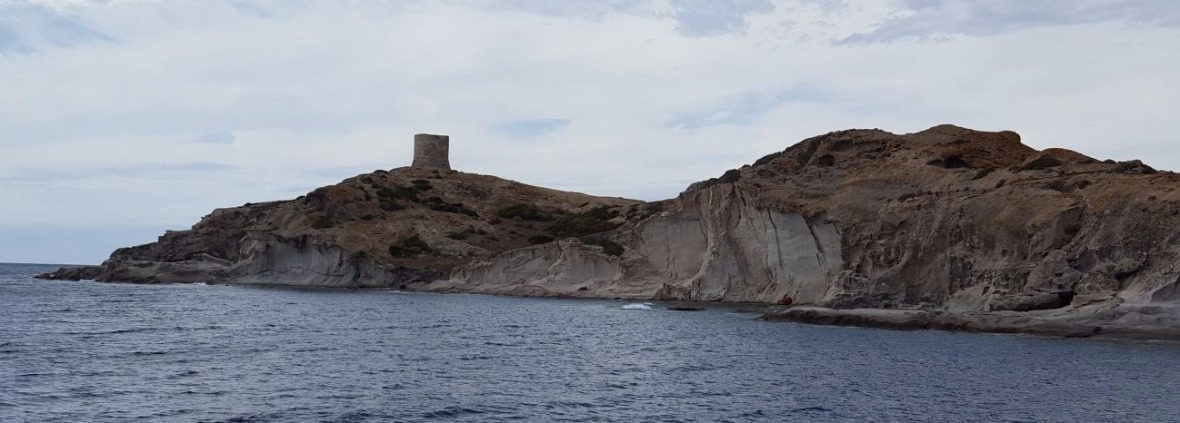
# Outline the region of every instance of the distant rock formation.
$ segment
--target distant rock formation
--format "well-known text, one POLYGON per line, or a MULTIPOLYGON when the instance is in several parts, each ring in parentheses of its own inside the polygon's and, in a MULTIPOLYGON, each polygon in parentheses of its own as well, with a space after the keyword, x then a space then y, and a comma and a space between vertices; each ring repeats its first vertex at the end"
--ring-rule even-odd
POLYGON ((912 327, 952 328, 966 320, 933 316, 984 316, 959 326, 1014 331, 1064 327, 1112 333, 1174 333, 1180 322, 1180 174, 1158 171, 1140 162, 1099 161, 1069 150, 1029 148, 1015 132, 982 132, 946 125, 903 136, 878 130, 839 131, 811 138, 716 178, 696 183, 674 199, 649 203, 548 190, 491 177, 444 170, 436 150, 415 155, 415 166, 357 176, 294 200, 217 210, 188 231, 166 233, 157 243, 117 250, 100 268, 66 270, 46 277, 152 282, 208 282, 361 287, 377 286, 419 290, 520 295, 738 302, 789 303, 842 312, 784 312, 780 318, 834 324, 904 321, 912 327), (849 310, 902 310, 910 313, 856 312, 849 310))

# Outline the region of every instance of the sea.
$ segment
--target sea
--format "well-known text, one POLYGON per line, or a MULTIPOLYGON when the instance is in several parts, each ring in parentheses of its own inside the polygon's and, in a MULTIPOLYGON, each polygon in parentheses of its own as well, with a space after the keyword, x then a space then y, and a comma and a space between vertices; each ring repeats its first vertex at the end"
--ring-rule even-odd
POLYGON ((152 285, 34 280, 32 276, 57 266, 5 264, 0 265, 0 422, 822 422, 1180 422, 1180 347, 1176 345, 922 331, 897 331, 761 322, 757 314, 722 306, 679 312, 662 303, 429 294, 383 291, 288 289, 192 284, 152 285))

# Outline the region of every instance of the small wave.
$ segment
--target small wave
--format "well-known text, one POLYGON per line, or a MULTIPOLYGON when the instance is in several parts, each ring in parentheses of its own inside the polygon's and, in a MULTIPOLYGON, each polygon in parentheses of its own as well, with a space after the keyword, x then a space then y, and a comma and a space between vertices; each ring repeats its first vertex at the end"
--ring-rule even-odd
POLYGON ((806 407, 794 409, 787 411, 790 413, 809 413, 813 412, 826 413, 830 413, 834 410, 819 406, 813 406, 811 407, 806 407))
POLYGON ((346 413, 329 420, 324 420, 325 423, 348 423, 374 421, 387 416, 373 414, 365 412, 355 412, 346 413))
POLYGON ((65 332, 66 335, 101 335, 124 334, 157 331, 161 330, 161 328, 151 327, 146 327, 144 328, 132 328, 120 329, 105 331, 83 332, 65 332))
POLYGON ((165 355, 169 353, 165 351, 136 351, 131 353, 131 355, 136 356, 146 356, 165 355))
POLYGON ((489 360, 497 357, 485 355, 475 355, 473 356, 467 356, 459 357, 459 361, 470 361, 485 360, 489 360))
POLYGON ((271 413, 267 414, 253 414, 243 415, 215 421, 215 423, 259 423, 277 421, 281 421, 282 415, 277 413, 271 413))
POLYGON ((652 303, 634 303, 621 306, 622 309, 633 310, 652 310, 652 303))
POLYGON ((467 415, 473 415, 484 414, 484 412, 480 410, 470 408, 458 407, 447 407, 447 408, 422 414, 422 417, 428 419, 449 419, 467 415))
POLYGON ((188 370, 183 372, 172 375, 167 377, 167 379, 175 380, 189 377, 194 376, 199 374, 199 371, 193 370, 188 370))

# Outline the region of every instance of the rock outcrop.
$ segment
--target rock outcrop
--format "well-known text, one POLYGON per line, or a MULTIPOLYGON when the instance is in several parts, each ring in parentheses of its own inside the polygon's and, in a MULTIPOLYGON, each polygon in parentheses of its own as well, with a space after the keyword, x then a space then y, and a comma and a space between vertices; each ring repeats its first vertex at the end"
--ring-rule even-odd
MULTIPOLYGON (((986 133, 947 125, 904 136, 877 130, 840 131, 812 138, 715 179, 695 184, 675 199, 658 203, 659 213, 630 222, 609 235, 628 250, 592 287, 627 281, 630 290, 545 291, 549 294, 678 300, 775 303, 788 296, 793 303, 837 309, 893 309, 1022 316, 1055 322, 1163 327, 1180 326, 1180 191, 1180 175, 1156 171, 1140 162, 1102 162, 1066 149, 1036 150, 1024 145, 1014 132, 986 133)), ((537 248, 505 252, 463 267, 444 283, 429 284, 463 292, 513 293, 524 283, 558 286, 570 270, 547 250, 537 248), (532 274, 493 271, 523 257, 554 265, 534 267, 532 274)))
POLYGON ((86 279, 140 283, 186 283, 190 282, 358 288, 376 287, 412 289, 446 277, 456 265, 497 252, 518 249, 554 239, 546 231, 552 227, 576 234, 585 226, 609 230, 620 224, 596 219, 573 222, 587 211, 636 207, 643 202, 618 198, 605 198, 535 187, 490 176, 427 168, 401 168, 352 177, 336 185, 325 186, 295 200, 251 204, 216 210, 186 231, 169 231, 153 243, 117 250, 101 266, 64 269, 41 276, 47 279, 86 279), (531 219, 499 216, 504 212, 522 211, 536 213, 531 219))
MULTIPOLYGON (((292 201, 259 204, 215 211, 190 231, 165 234, 157 243, 118 251, 98 269, 65 270, 57 276, 153 282, 203 281, 361 287, 375 286, 449 292, 702 301, 778 303, 784 299, 818 309, 894 310, 1041 319, 1045 322, 1108 328, 1180 328, 1180 174, 1158 171, 1140 162, 1101 161, 1064 149, 1037 150, 1025 145, 1014 132, 981 132, 945 125, 901 136, 878 130, 838 131, 809 139, 716 178, 694 184, 674 199, 650 203, 552 191, 485 176, 456 172, 405 168, 359 176, 292 201)), ((870 320, 882 313, 859 313, 870 320)))

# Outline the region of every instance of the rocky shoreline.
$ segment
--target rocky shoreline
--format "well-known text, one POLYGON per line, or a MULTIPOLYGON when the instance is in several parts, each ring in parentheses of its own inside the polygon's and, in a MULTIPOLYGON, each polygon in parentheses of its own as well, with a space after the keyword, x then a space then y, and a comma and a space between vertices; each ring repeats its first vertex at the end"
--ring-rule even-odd
POLYGON ((958 332, 1006 334, 1025 334, 1051 337, 1109 339, 1143 341, 1163 341, 1180 342, 1180 328, 1165 326, 1133 326, 1106 324, 1084 323, 1027 315, 982 313, 962 314, 916 310, 850 309, 833 309, 817 307, 794 307, 785 309, 772 309, 759 318, 771 322, 790 322, 819 325, 862 327, 895 330, 938 330, 958 332))
MULTIPOLYGON (((682 301, 662 301, 658 303, 669 311, 698 311, 714 309, 723 309, 759 315, 758 320, 770 322, 786 322, 813 325, 857 327, 892 330, 937 330, 954 332, 1033 335, 1058 338, 1084 338, 1129 341, 1160 341, 1180 343, 1180 327, 1148 325, 1120 325, 1077 322, 1021 313, 975 313, 963 314, 924 310, 872 309, 838 309, 810 306, 788 306, 752 303, 682 301)), ((37 277, 52 280, 92 280, 102 269, 96 266, 81 266, 61 269, 37 277)), ((590 293, 571 295, 479 294, 484 295, 502 295, 524 297, 552 297, 570 299, 599 299, 645 301, 649 298, 600 297, 590 293)), ((389 286, 333 286, 319 285, 312 287, 324 289, 397 289, 389 286)), ((310 288, 305 284, 289 284, 269 283, 265 284, 221 283, 227 285, 237 285, 302 288, 310 288)), ((458 290, 435 289, 421 292, 450 293, 470 293, 458 290)))

